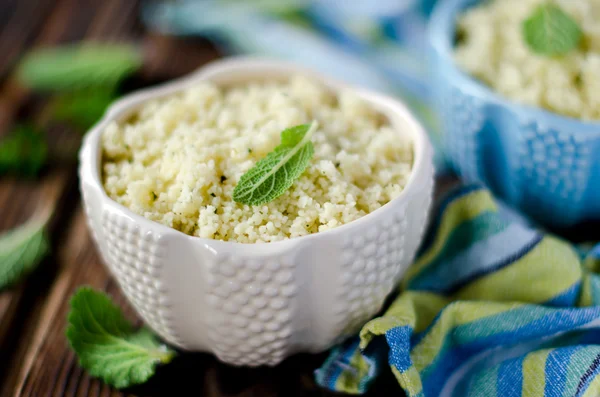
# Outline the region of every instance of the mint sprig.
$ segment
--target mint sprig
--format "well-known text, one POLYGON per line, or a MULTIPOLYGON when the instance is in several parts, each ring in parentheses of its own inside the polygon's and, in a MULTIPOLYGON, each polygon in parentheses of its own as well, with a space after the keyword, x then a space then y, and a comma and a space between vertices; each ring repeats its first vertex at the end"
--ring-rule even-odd
POLYGON ((122 80, 141 66, 142 62, 141 52, 133 46, 124 44, 92 43, 84 43, 34 50, 25 57, 19 65, 18 76, 22 82, 30 88, 36 90, 65 91, 99 87, 114 87, 122 80))
POLYGON ((0 141, 0 175, 5 174, 15 174, 29 177, 37 175, 45 164, 47 160, 48 150, 43 132, 31 125, 27 124, 22 124, 16 126, 5 138, 0 141))
POLYGON ((71 346, 79 358, 80 365, 93 376, 102 378, 104 382, 117 388, 123 388, 146 382, 155 373, 156 365, 169 363, 175 354, 171 349, 160 343, 148 329, 144 328, 138 331, 134 330, 132 325, 126 320, 121 311, 105 294, 88 287, 80 287, 71 299, 71 308, 68 318, 67 338, 71 346))
POLYGON ((35 216, 24 224, 0 235, 0 290, 1 290, 14 284, 33 270, 42 259, 46 256, 49 251, 50 246, 45 232, 45 228, 49 218, 50 212, 42 216, 35 216))
POLYGON ((524 40, 530 49, 535 53, 547 56, 557 56, 566 54, 578 46, 582 38, 582 32, 577 22, 559 7, 550 2, 538 6, 529 18, 524 21, 522 27, 522 31, 524 40))
POLYGON ((84 133, 95 124, 103 115, 108 107, 116 98, 113 90, 99 87, 91 90, 80 90, 59 95, 53 98, 51 105, 53 118, 56 120, 66 122, 78 128, 84 133))
POLYGON ((295 126, 281 132, 281 143, 276 148, 241 177, 233 192, 233 200, 239 203, 251 205, 260 205, 271 201, 282 195, 286 190, 290 188, 305 170, 314 154, 314 148, 310 138, 319 125, 315 120, 311 123, 295 126))

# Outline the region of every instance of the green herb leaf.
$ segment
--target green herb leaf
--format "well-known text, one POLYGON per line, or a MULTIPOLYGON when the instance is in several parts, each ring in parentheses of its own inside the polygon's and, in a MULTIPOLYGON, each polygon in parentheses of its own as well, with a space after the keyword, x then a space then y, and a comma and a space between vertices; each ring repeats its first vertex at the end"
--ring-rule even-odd
POLYGON ((577 47, 581 40, 582 36, 582 32, 577 22, 557 6, 551 3, 539 5, 529 18, 524 21, 522 27, 524 40, 532 51, 538 54, 550 56, 563 55, 577 47))
POLYGON ((27 55, 19 67, 19 76, 21 81, 32 89, 41 90, 66 91, 94 87, 115 87, 121 80, 141 66, 142 62, 142 55, 134 46, 118 44, 82 43, 75 45, 36 50, 27 55))
POLYGON ((105 89, 100 88, 92 90, 82 90, 57 96, 52 105, 52 112, 55 119, 69 123, 85 132, 95 124, 103 115, 107 108, 116 98, 112 89, 105 89))
POLYGON ((81 287, 74 295, 71 300, 71 308, 68 319, 67 337, 71 346, 79 358, 80 365, 84 368, 93 376, 102 378, 106 383, 118 388, 122 388, 146 382, 153 375, 158 364, 165 364, 171 361, 175 353, 159 342, 156 338, 148 329, 144 328, 136 332, 130 323, 126 320, 121 311, 105 294, 88 287, 81 287))
POLYGON ((31 272, 46 255, 49 251, 49 244, 45 232, 45 228, 50 215, 44 216, 36 216, 24 224, 7 232, 0 236, 0 290, 12 285, 31 272))
POLYGON ((0 175, 8 173, 26 176, 33 176, 37 175, 46 162, 48 151, 47 145, 43 133, 32 126, 28 125, 17 125, 12 132, 0 142, 0 175))
POLYGON ((269 202, 282 195, 300 176, 305 170, 315 151, 310 139, 317 127, 317 121, 310 123, 289 128, 281 132, 281 144, 242 176, 233 193, 233 200, 239 203, 251 205, 259 205, 269 202))

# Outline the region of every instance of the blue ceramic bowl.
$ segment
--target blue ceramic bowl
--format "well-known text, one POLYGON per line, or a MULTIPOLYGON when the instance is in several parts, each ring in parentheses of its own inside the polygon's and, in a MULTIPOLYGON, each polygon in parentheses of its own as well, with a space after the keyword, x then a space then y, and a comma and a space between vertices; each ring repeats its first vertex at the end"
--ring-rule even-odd
POLYGON ((453 60, 453 50, 457 16, 479 0, 444 0, 437 3, 430 21, 429 33, 433 54, 433 87, 442 126, 444 143, 450 162, 460 176, 467 180, 484 183, 507 202, 523 210, 541 222, 556 227, 567 227, 585 221, 600 219, 600 122, 586 122, 552 113, 544 110, 519 104, 500 96, 485 85, 460 70, 453 60))

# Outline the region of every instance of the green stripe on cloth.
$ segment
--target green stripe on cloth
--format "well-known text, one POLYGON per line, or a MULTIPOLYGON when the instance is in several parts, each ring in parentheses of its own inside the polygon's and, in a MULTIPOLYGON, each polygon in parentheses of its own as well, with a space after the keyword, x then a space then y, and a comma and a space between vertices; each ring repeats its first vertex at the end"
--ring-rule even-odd
POLYGON ((468 393, 468 397, 469 396, 503 397, 497 395, 497 389, 496 385, 498 380, 498 376, 499 366, 494 366, 491 370, 487 371, 481 371, 475 374, 470 382, 468 393))
POLYGON ((437 295, 425 292, 416 292, 408 291, 399 299, 395 300, 386 312, 384 316, 377 318, 365 325, 361 331, 361 348, 365 348, 374 336, 379 336, 384 334, 390 329, 401 326, 410 326, 416 332, 424 331, 431 323, 435 317, 450 301, 437 295))
POLYGON ((418 397, 423 396, 423 391, 422 387, 421 378, 417 370, 413 367, 402 373, 392 366, 392 372, 405 392, 407 393, 408 397, 418 397))
POLYGON ((547 349, 545 350, 541 350, 527 355, 523 362, 523 370, 522 397, 543 397, 546 386, 546 380, 544 376, 540 376, 546 365, 546 361, 550 352, 553 350, 547 349))
POLYGON ((582 397, 596 397, 600 396, 600 376, 596 376, 585 392, 582 397))
POLYGON ((495 211, 497 208, 489 192, 485 190, 477 190, 456 200, 448 205, 441 217, 440 225, 433 243, 431 247, 425 252, 418 259, 407 271, 403 283, 403 288, 417 274, 421 272, 427 265, 435 259, 444 248, 449 235, 453 232, 457 224, 473 219, 488 211, 495 211))
POLYGON ((509 266, 504 267, 498 271, 476 280, 456 293, 452 298, 459 300, 470 300, 513 301, 537 303, 544 303, 567 290, 582 279, 582 270, 576 253, 571 246, 560 240, 546 235, 543 240, 524 256, 509 266), (562 277, 555 277, 558 273, 562 277))

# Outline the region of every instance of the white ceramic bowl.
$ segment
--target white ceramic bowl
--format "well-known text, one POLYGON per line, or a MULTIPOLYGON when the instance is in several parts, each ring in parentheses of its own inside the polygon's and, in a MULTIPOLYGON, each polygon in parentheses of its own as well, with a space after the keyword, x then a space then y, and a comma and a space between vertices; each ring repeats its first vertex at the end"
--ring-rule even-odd
POLYGON ((231 58, 208 65, 185 78, 126 96, 112 105, 103 118, 86 136, 80 154, 80 183, 89 226, 101 255, 129 300, 146 323, 165 340, 183 349, 211 352, 224 362, 236 365, 275 365, 288 355, 298 352, 320 352, 354 331, 379 311, 384 301, 412 261, 423 234, 431 201, 433 182, 432 148, 423 129, 403 104, 394 99, 346 85, 292 64, 271 60, 248 58, 231 58), (298 73, 308 75, 336 91, 343 87, 353 89, 367 102, 386 115, 397 130, 412 137, 414 144, 414 168, 407 185, 401 195, 379 209, 353 222, 325 232, 273 243, 247 244, 219 241, 189 236, 133 213, 107 196, 101 182, 101 133, 110 121, 125 118, 147 100, 172 94, 203 80, 210 80, 223 85, 259 79, 283 79, 298 73))

